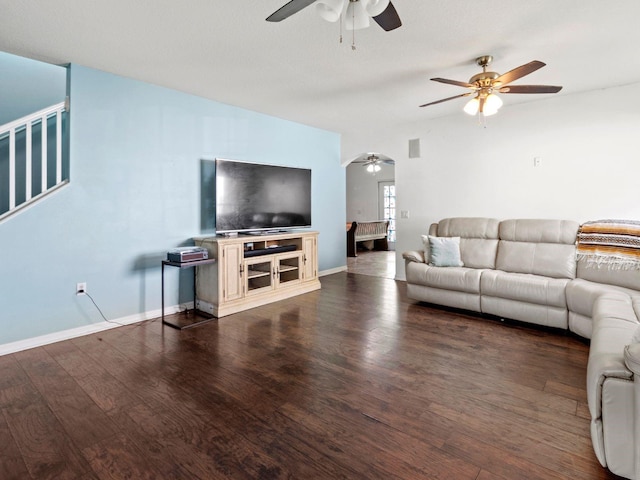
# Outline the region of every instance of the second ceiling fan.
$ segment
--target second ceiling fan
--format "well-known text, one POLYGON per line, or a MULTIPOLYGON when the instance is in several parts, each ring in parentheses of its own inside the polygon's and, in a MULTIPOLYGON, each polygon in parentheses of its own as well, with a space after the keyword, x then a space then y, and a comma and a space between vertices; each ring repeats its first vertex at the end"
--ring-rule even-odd
POLYGON ((365 168, 367 172, 374 174, 374 175, 382 169, 382 165, 395 165, 395 161, 389 157, 385 155, 371 152, 360 155, 350 163, 357 164, 361 164, 365 168))
POLYGON ((439 78, 431 78, 432 81, 464 87, 472 91, 424 104, 419 107, 430 106, 458 98, 475 95, 464 107, 465 112, 471 115, 478 113, 487 116, 495 114, 502 104, 502 100, 495 93, 516 94, 535 94, 556 93, 561 90, 563 86, 539 85, 510 85, 510 83, 531 73, 545 66, 545 63, 536 60, 520 66, 501 75, 495 72, 487 71, 487 66, 492 62, 493 58, 490 54, 476 58, 476 62, 484 70, 480 73, 472 76, 468 82, 439 78))
POLYGON ((395 8, 390 0, 291 0, 265 19, 270 22, 280 22, 310 5, 315 3, 319 15, 326 20, 335 22, 344 17, 344 25, 347 30, 354 30, 368 27, 370 17, 387 32, 400 27, 402 23, 395 8))

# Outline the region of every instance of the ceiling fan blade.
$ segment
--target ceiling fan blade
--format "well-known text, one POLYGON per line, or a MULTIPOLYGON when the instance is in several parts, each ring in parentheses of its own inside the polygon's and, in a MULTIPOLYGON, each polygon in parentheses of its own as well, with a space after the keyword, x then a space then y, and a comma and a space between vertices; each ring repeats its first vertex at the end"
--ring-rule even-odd
POLYGON ((395 8, 390 1, 387 7, 381 14, 376 16, 372 17, 385 31, 390 31, 400 27, 402 23, 397 12, 395 8))
POLYGON ((494 80, 493 84, 505 85, 514 81, 522 77, 532 73, 537 70, 545 66, 546 64, 539 61, 536 60, 520 66, 500 76, 494 80))
POLYGON ((298 12, 308 6, 314 3, 317 0, 291 0, 286 4, 268 17, 267 16, 266 21, 273 22, 279 22, 298 12))
POLYGON ((470 84, 470 83, 453 80, 441 78, 431 78, 432 81, 434 81, 447 84, 459 86, 463 87, 476 89, 476 85, 470 84))
POLYGON ((538 85, 516 85, 512 86, 508 86, 502 87, 499 90, 500 93, 504 93, 533 94, 555 93, 559 92, 562 88, 562 86, 538 85))
POLYGON ((446 98, 436 101, 420 105, 420 107, 424 107, 433 105, 441 103, 458 98, 465 97, 473 94, 475 92, 469 92, 465 93, 450 97, 446 98))
POLYGON ((391 159, 387 159, 385 160, 381 160, 381 163, 389 165, 395 165, 395 161, 391 159))

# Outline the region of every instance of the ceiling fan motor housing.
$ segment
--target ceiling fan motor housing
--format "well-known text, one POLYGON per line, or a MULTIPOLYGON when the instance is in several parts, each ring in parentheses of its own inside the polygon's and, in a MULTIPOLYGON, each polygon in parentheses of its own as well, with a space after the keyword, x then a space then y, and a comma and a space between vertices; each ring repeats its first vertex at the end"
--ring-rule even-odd
POLYGON ((483 68, 483 72, 475 75, 470 78, 469 83, 475 85, 483 92, 490 93, 490 89, 494 86, 500 86, 492 82, 500 76, 497 72, 486 71, 486 69, 491 63, 494 58, 490 55, 484 55, 476 58, 476 63, 483 68))
POLYGON ((485 68, 492 62, 493 58, 491 55, 482 55, 484 56, 477 57, 476 60, 477 65, 478 65, 484 69, 485 68))
POLYGON ((471 77, 468 83, 475 84, 481 88, 485 87, 489 87, 493 84, 491 83, 500 76, 497 72, 482 72, 471 77))

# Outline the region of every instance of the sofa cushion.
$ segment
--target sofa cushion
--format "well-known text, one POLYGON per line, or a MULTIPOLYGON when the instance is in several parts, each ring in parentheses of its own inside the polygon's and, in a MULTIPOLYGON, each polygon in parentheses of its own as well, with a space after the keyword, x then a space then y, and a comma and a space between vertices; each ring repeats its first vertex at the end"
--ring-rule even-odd
POLYGON ((460 248, 462 260, 466 266, 477 268, 495 268, 495 263, 498 244, 498 239, 487 239, 465 238, 461 237, 460 248))
POLYGON ((499 239, 504 240, 522 242, 565 244, 573 245, 576 241, 579 224, 573 221, 561 220, 533 219, 509 219, 500 222, 499 231, 499 239))
POLYGON ((592 282, 579 278, 570 281, 566 289, 567 304, 570 311, 592 318, 592 314, 595 301, 600 295, 611 293, 624 293, 630 295, 637 293, 633 290, 611 285, 592 282))
POLYGON ((600 322, 604 319, 613 320, 618 320, 622 322, 630 322, 634 325, 633 334, 640 324, 633 308, 633 302, 629 295, 622 293, 609 293, 600 296, 594 303, 592 315, 595 321, 600 322))
POLYGON ((566 329, 568 313, 566 307, 559 307, 535 303, 531 303, 512 299, 482 295, 480 296, 481 312, 501 317, 560 329, 566 329))
POLYGON ((587 316, 570 310, 568 312, 568 329, 572 332, 586 339, 590 339, 592 335, 592 319, 590 315, 587 316))
POLYGON ((565 278, 570 279, 575 277, 575 247, 571 245, 551 244, 527 242, 514 242, 500 240, 496 263, 496 268, 507 272, 533 274, 556 278, 565 278))
POLYGON ((577 261, 577 270, 576 277, 602 284, 606 284, 618 286, 636 290, 640 290, 640 270, 636 269, 623 269, 604 264, 599 265, 589 264, 584 260, 577 261))
POLYGON ((429 265, 440 267, 462 267, 464 265, 460 257, 460 237, 440 237, 428 236, 429 248, 430 253, 429 260, 429 265))
POLYGON ((452 237, 456 236, 461 238, 460 243, 461 258, 465 266, 476 268, 495 268, 495 263, 498 241, 499 220, 491 218, 473 217, 455 217, 441 220, 438 224, 434 224, 430 230, 430 234, 436 234, 440 237, 452 237))
POLYGON ((467 310, 469 311, 480 312, 480 295, 477 293, 471 293, 449 290, 414 284, 407 284, 407 297, 413 299, 437 305, 467 310))
POLYGON ((435 267, 422 263, 409 262, 406 266, 406 271, 407 283, 414 284, 448 290, 480 294, 480 280, 483 270, 464 267, 435 267))
POLYGON ((534 274, 556 278, 575 278, 576 267, 575 252, 575 244, 578 227, 578 223, 564 220, 543 220, 526 219, 522 220, 506 220, 500 223, 499 233, 500 237, 495 268, 509 272, 534 274))
POLYGON ((483 272, 481 280, 481 294, 484 295, 542 305, 547 305, 566 309, 565 289, 569 279, 558 279, 536 275, 506 272, 495 270, 488 270, 483 272))

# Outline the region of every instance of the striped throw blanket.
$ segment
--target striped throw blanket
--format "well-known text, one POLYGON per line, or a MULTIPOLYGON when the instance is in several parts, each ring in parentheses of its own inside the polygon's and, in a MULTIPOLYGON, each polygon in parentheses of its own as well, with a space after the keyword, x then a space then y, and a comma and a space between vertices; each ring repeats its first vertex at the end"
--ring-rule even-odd
POLYGON ((600 220, 586 222, 582 225, 578 234, 577 245, 577 259, 586 261, 588 266, 596 266, 605 265, 611 268, 626 269, 640 269, 640 222, 625 220, 600 220))

